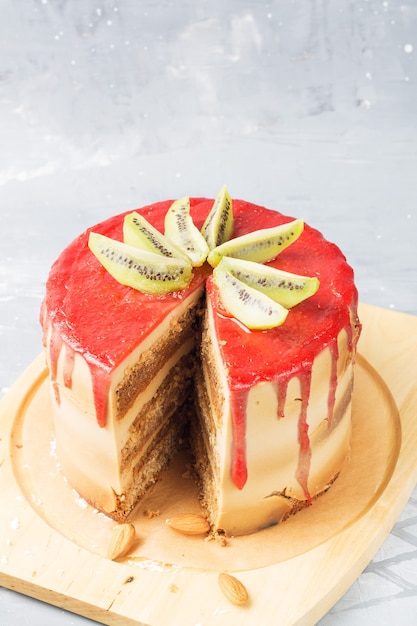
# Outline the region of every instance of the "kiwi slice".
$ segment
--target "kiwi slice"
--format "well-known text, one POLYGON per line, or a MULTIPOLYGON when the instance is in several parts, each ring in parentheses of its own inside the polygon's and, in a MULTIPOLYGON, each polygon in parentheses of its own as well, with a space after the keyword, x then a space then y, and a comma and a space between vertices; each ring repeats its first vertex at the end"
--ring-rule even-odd
POLYGON ((212 208, 207 217, 202 227, 201 232, 205 239, 210 250, 230 239, 233 232, 233 223, 232 200, 225 184, 215 198, 212 208))
POLYGON ((223 257, 219 264, 226 269, 236 278, 265 294, 283 306, 288 309, 293 307, 316 293, 320 284, 317 277, 309 277, 286 272, 282 270, 250 261, 227 257, 223 257))
POLYGON ((146 250, 140 250, 123 242, 117 241, 99 233, 90 232, 88 244, 91 251, 107 271, 119 282, 145 293, 155 295, 162 295, 185 288, 192 279, 192 267, 190 263, 182 259, 168 257, 146 250))
POLYGON ((191 262, 189 258, 181 248, 177 246, 148 222, 145 217, 136 212, 133 212, 125 216, 123 224, 123 239, 126 244, 158 254, 168 257, 178 258, 182 258, 187 261, 191 262))
POLYGON ((208 262, 214 267, 218 264, 223 256, 245 259, 260 263, 264 263, 273 259, 299 237, 304 229, 304 224, 303 220, 297 219, 288 223, 275 227, 258 230, 227 241, 210 251, 208 258, 208 262))
POLYGON ((202 266, 207 257, 209 250, 206 240, 196 226, 195 226, 190 213, 190 201, 189 197, 185 197, 174 202, 168 210, 165 216, 165 234, 171 241, 182 249, 191 259, 192 265, 197 266, 202 266))
POLYGON ((267 329, 279 326, 284 322, 288 314, 288 310, 265 294, 252 287, 249 286, 234 276, 220 263, 214 270, 213 275, 213 279, 218 288, 221 301, 224 307, 229 314, 238 320, 250 329, 267 329))

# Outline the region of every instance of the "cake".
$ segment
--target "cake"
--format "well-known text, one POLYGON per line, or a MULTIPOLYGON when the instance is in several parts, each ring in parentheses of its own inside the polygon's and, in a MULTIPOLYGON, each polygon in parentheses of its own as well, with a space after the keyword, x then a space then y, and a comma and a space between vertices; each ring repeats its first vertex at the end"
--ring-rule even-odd
MULTIPOLYGON (((60 255, 50 270, 41 314, 46 360, 48 366, 58 459, 63 472, 74 489, 94 507, 118 521, 125 522, 185 442, 192 447, 201 495, 201 506, 213 530, 235 535, 251 533, 282 521, 324 493, 335 480, 349 454, 351 433, 351 403, 355 352, 360 329, 353 272, 339 248, 328 241, 316 230, 305 224, 301 235, 274 259, 263 264, 303 276, 317 277, 320 285, 315 294, 291 308, 282 324, 268 329, 250 329, 226 309, 210 263, 193 266, 188 284, 163 295, 145 293, 120 283, 100 263, 88 247, 91 231, 122 242, 125 212, 101 222, 77 237, 60 255)), ((240 236, 291 222, 294 218, 242 200, 233 200, 233 241, 240 236)), ((135 210, 162 234, 171 199, 135 210)), ((201 229, 214 204, 212 199, 190 198, 190 214, 197 229, 201 229)))

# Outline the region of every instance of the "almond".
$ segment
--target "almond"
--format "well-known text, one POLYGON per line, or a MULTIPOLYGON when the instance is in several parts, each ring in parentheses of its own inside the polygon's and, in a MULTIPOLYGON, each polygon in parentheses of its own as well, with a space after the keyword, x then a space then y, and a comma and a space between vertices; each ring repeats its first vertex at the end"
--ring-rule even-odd
POLYGON ((133 545, 136 537, 136 531, 133 524, 126 523, 124 524, 120 524, 114 527, 112 533, 108 547, 108 559, 115 560, 127 554, 133 545))
POLYGON ((233 576, 227 573, 219 573, 218 579, 219 585, 223 593, 228 600, 232 603, 236 605, 242 605, 248 602, 249 596, 246 588, 240 580, 233 576))
POLYGON ((166 520, 166 524, 171 528, 183 534, 190 535, 198 535, 206 533, 210 530, 210 526, 206 518, 197 514, 177 514, 166 520))

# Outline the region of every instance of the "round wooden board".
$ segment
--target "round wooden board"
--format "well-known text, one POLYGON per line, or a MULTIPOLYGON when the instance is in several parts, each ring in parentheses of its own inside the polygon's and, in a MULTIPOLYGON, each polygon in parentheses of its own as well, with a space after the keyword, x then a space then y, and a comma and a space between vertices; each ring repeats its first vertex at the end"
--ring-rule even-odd
POLYGON ((213 541, 176 535, 163 521, 174 512, 199 510, 193 481, 184 478, 188 458, 180 455, 137 511, 133 520, 139 540, 125 562, 113 563, 105 555, 113 523, 89 507, 71 489, 60 472, 54 450, 46 372, 42 354, 30 367, 0 404, 0 484, 3 504, 0 516, 0 584, 107 624, 214 624, 256 624, 267 621, 282 624, 313 624, 335 603, 364 568, 390 530, 417 482, 417 420, 412 400, 417 398, 417 366, 411 367, 417 344, 417 318, 363 305, 360 312, 364 328, 358 357, 354 395, 352 454, 332 488, 312 506, 281 525, 247 537, 231 538, 226 548, 213 541), (251 600, 246 607, 233 607, 222 594, 216 581, 219 571, 232 571, 247 585, 251 600), (147 518, 144 511, 159 511, 158 516, 147 518))

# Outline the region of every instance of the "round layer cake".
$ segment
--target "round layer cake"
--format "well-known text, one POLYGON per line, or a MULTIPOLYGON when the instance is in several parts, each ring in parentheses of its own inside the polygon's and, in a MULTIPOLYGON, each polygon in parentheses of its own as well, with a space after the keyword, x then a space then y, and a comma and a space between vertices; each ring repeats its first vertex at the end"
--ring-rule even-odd
MULTIPOLYGON (((251 330, 226 311, 208 263, 193 269, 193 278, 186 288, 164 295, 149 295, 119 283, 100 264, 87 246, 90 230, 123 241, 124 212, 90 228, 71 243, 54 263, 49 276, 41 316, 46 357, 50 375, 58 457, 63 471, 76 491, 95 507, 121 522, 129 517, 176 453, 181 441, 189 440, 193 450, 202 494, 201 503, 213 529, 236 535, 253 532, 279 522, 310 503, 332 484, 349 453, 354 358, 360 326, 357 314, 357 292, 352 271, 338 247, 324 239, 318 231, 306 225, 300 237, 267 265, 300 275, 317 277, 321 285, 315 294, 291 309, 283 325, 266 330, 251 330)), ((234 237, 289 222, 294 219, 245 201, 233 200, 234 237)), ((163 233, 165 216, 172 200, 135 210, 163 233)), ((213 205, 213 199, 191 198, 191 214, 195 225, 200 229, 213 205)))

